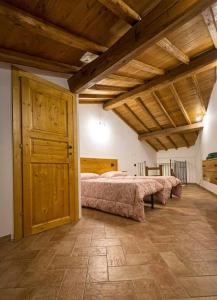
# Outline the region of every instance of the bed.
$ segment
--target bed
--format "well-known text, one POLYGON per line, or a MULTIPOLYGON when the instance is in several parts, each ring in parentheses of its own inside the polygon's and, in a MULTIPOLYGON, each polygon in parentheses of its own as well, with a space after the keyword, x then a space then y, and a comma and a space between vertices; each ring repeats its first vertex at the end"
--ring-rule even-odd
POLYGON ((88 173, 95 174, 95 178, 88 177, 81 179, 81 202, 83 207, 88 207, 97 209, 114 214, 121 215, 121 216, 128 217, 141 222, 145 220, 144 205, 144 199, 151 195, 157 194, 163 192, 163 186, 155 180, 150 179, 145 181, 142 178, 135 180, 135 178, 104 178, 96 177, 96 174, 100 174, 111 171, 118 171, 118 164, 117 160, 111 159, 89 158, 81 158, 80 165, 81 173, 88 173))
MULTIPOLYGON (((155 199, 161 201, 161 203, 165 204, 170 195, 173 188, 179 184, 175 177, 171 176, 168 177, 164 176, 155 176, 145 177, 141 176, 137 177, 131 176, 121 176, 122 173, 118 176, 104 178, 98 177, 83 178, 81 181, 81 201, 83 207, 89 207, 101 210, 107 212, 131 218, 138 221, 145 221, 144 204, 144 199, 151 195, 152 197, 154 194, 155 199)), ((118 167, 118 161, 113 159, 85 158, 81 158, 81 172, 83 173, 100 174, 112 171, 117 173, 118 167)))
POLYGON ((165 205, 170 197, 173 195, 179 198, 181 197, 182 188, 181 181, 177 178, 173 176, 135 176, 137 177, 131 176, 124 176, 125 179, 130 178, 136 180, 140 179, 147 180, 154 180, 158 182, 163 186, 163 190, 155 195, 155 199, 165 205))

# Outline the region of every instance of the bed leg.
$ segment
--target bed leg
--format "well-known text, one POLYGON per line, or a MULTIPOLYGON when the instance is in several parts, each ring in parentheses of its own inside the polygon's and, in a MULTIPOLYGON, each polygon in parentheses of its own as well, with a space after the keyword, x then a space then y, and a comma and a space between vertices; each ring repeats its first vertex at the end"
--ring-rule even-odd
POLYGON ((151 198, 151 208, 154 209, 154 195, 152 193, 151 198))

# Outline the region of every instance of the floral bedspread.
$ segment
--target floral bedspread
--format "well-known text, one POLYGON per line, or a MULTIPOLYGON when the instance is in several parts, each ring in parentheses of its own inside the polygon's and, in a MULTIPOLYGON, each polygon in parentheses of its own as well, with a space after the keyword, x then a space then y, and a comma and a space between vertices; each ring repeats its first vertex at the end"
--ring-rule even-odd
POLYGON ((163 190, 163 185, 156 181, 157 180, 137 178, 135 181, 135 178, 120 178, 116 177, 114 178, 103 178, 84 180, 81 181, 81 198, 82 206, 87 207, 95 208, 107 212, 123 216, 128 217, 141 222, 145 220, 144 205, 143 199, 148 196, 159 192, 163 190))

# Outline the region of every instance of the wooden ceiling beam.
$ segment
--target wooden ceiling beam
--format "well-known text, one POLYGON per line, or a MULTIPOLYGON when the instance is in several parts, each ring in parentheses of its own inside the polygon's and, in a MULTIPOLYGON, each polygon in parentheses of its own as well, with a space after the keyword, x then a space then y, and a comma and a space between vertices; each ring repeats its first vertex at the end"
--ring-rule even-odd
POLYGON ((191 75, 195 73, 196 74, 203 71, 210 69, 217 66, 217 52, 216 48, 206 52, 200 55, 196 58, 191 60, 191 62, 187 65, 183 64, 161 76, 156 77, 144 83, 144 84, 134 88, 127 92, 105 103, 104 108, 107 110, 112 109, 119 106, 128 101, 133 99, 141 94, 144 94, 144 92, 149 92, 155 89, 159 89, 164 87, 181 79, 191 75))
POLYGON ((114 113, 128 126, 135 132, 138 134, 138 132, 136 128, 128 122, 126 118, 120 114, 117 110, 113 110, 114 113))
POLYGON ((167 136, 167 138, 173 146, 176 150, 178 148, 174 141, 173 140, 170 136, 167 136))
POLYGON ((134 117, 140 124, 141 125, 145 128, 145 130, 149 132, 150 131, 147 127, 146 125, 141 118, 139 118, 137 114, 126 104, 124 104, 125 108, 130 111, 130 112, 134 117))
POLYGON ((145 133, 139 135, 139 138, 140 140, 153 137, 155 138, 158 137, 167 136, 173 134, 181 133, 185 132, 189 132, 201 129, 203 128, 203 123, 201 122, 197 122, 199 123, 194 123, 189 125, 181 126, 175 127, 177 128, 172 128, 162 129, 162 130, 145 133))
POLYGON ((181 138, 183 139, 185 143, 188 148, 190 147, 190 145, 188 141, 184 135, 185 134, 180 134, 181 138))
MULTIPOLYGON (((167 118, 170 122, 173 127, 175 128, 177 127, 174 121, 173 120, 170 116, 168 112, 162 103, 156 91, 153 91, 152 94, 154 98, 157 102, 161 108, 167 118)), ((173 142, 172 138, 168 136, 169 137, 167 137, 176 149, 178 148, 174 141, 173 142)), ((180 135, 181 137, 181 134, 180 135)))
POLYGON ((205 22, 207 26, 215 48, 217 48, 217 26, 215 20, 215 19, 212 8, 210 7, 209 7, 204 11, 203 11, 202 15, 205 22))
MULTIPOLYGON (((114 113, 128 126, 135 132, 138 134, 138 132, 135 127, 128 122, 126 118, 125 118, 118 112, 116 111, 118 110, 113 110, 114 113)), ((157 152, 158 150, 150 141, 146 140, 145 142, 146 142, 157 152)))
POLYGON ((196 90, 196 92, 200 101, 201 108, 204 115, 206 113, 206 109, 204 100, 200 89, 199 84, 197 79, 196 74, 193 74, 192 76, 192 80, 196 90))
POLYGON ((154 146, 153 143, 148 140, 144 141, 147 143, 157 152, 160 150, 154 146))
POLYGON ((166 109, 162 103, 159 97, 155 91, 153 91, 152 94, 153 97, 156 101, 162 110, 169 121, 173 127, 176 127, 176 125, 172 118, 170 116, 166 109))
POLYGON ((172 43, 166 38, 164 38, 158 42, 157 45, 164 50, 169 54, 176 58, 178 60, 182 62, 183 63, 188 64, 190 61, 189 57, 182 51, 179 49, 172 43))
POLYGON ((139 96, 136 100, 137 103, 143 111, 147 114, 148 114, 148 115, 156 126, 156 127, 161 128, 162 128, 158 121, 155 118, 151 112, 148 108, 144 103, 140 97, 139 96))
POLYGON ((191 124, 191 121, 187 112, 183 104, 175 87, 173 83, 172 83, 170 87, 170 90, 177 104, 183 115, 185 119, 188 124, 191 124))
POLYGON ((31 67, 40 69, 48 71, 56 72, 60 73, 71 74, 78 71, 81 68, 72 65, 54 61, 34 56, 25 54, 15 51, 9 50, 4 48, 0 48, 0 61, 9 63, 14 64, 18 64, 31 67))
POLYGON ((181 26, 199 14, 210 5, 216 1, 214 0, 168 0, 164 0, 159 3, 156 8, 138 22, 112 46, 95 60, 82 68, 82 70, 68 80, 70 90, 78 93, 105 78, 109 74, 114 72, 134 58, 140 53, 158 42, 168 34, 181 26))
POLYGON ((128 24, 133 25, 137 22, 141 20, 141 18, 139 14, 123 1, 121 0, 97 0, 104 6, 118 17, 122 19, 128 23, 128 24))
POLYGON ((167 151, 168 149, 160 140, 159 138, 156 138, 156 140, 163 148, 163 149, 167 151))
POLYGON ((95 85, 90 88, 90 89, 94 90, 105 91, 110 91, 125 92, 129 90, 127 87, 116 86, 106 85, 99 84, 95 84, 95 85))
POLYGON ((154 139, 161 145, 161 148, 162 146, 164 150, 167 151, 168 149, 162 141, 161 142, 159 138, 154 139))
POLYGON ((75 48, 97 54, 101 54, 107 50, 107 48, 99 44, 89 40, 76 34, 71 33, 53 24, 38 18, 26 12, 11 5, 4 3, 1 0, 0 7, 0 15, 8 19, 15 27, 20 26, 30 31, 59 43, 61 43, 70 47, 75 48))
POLYGON ((145 63, 135 59, 134 59, 130 61, 130 63, 133 67, 137 68, 142 71, 150 73, 157 75, 163 75, 165 73, 163 69, 159 68, 156 67, 145 63))
POLYGON ((134 84, 143 84, 144 82, 144 80, 140 79, 127 76, 115 74, 110 74, 106 77, 109 79, 120 81, 121 81, 134 84))

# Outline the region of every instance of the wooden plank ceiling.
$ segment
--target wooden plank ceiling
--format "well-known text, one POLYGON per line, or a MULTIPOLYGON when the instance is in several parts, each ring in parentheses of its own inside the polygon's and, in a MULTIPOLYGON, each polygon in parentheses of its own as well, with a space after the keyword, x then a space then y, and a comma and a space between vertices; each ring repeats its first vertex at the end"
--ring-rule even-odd
POLYGON ((64 77, 69 78, 70 89, 74 92, 79 92, 80 103, 102 103, 106 110, 112 110, 137 133, 140 139, 144 139, 157 151, 162 149, 177 148, 195 144, 206 111, 213 86, 216 80, 217 50, 217 2, 210 0, 99 0, 6 0, 0 2, 0 61, 29 66, 60 73, 64 77), (90 57, 92 53, 95 60, 88 63, 81 62, 84 54, 90 57))

